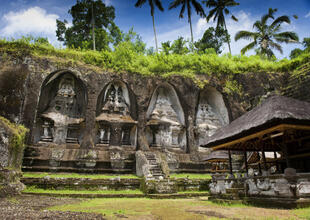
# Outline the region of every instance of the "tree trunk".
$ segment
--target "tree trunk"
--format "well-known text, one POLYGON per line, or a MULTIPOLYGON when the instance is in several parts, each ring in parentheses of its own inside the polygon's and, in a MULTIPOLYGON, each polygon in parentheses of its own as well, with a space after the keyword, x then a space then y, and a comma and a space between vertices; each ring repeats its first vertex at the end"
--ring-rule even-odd
POLYGON ((188 1, 187 5, 188 13, 188 20, 190 24, 191 38, 191 43, 193 44, 194 39, 193 38, 192 24, 191 17, 190 6, 188 1))
POLYGON ((93 3, 92 4, 92 31, 93 45, 93 50, 95 51, 96 50, 95 41, 95 18, 94 14, 93 3))
POLYGON ((227 28, 226 25, 225 19, 224 21, 224 26, 227 33, 227 41, 229 49, 229 53, 231 54, 231 50, 230 41, 227 28))
POLYGON ((155 24, 154 15, 152 15, 153 26, 155 41, 156 51, 158 54, 158 45, 156 31, 155 24))

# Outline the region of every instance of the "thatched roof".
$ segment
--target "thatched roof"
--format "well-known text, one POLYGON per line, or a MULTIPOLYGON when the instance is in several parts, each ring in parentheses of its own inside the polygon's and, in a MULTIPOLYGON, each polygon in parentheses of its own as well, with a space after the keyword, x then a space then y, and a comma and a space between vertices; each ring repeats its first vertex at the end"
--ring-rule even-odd
POLYGON ((213 147, 222 144, 237 140, 238 139, 272 127, 278 125, 282 124, 305 125, 310 125, 310 103, 301 101, 294 99, 282 96, 272 96, 256 107, 250 111, 246 113, 231 123, 217 130, 203 146, 204 147, 213 147))
POLYGON ((222 151, 218 150, 220 151, 214 151, 205 157, 204 156, 203 161, 214 162, 224 162, 229 160, 229 156, 227 151, 222 151))

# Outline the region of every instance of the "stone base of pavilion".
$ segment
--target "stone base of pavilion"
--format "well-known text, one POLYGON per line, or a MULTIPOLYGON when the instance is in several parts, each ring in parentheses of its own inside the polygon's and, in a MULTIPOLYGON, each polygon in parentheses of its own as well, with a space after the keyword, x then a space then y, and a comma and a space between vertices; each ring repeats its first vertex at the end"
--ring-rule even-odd
POLYGON ((261 176, 240 176, 236 177, 231 175, 227 176, 222 174, 216 174, 212 176, 212 181, 209 186, 211 195, 209 198, 211 201, 228 203, 239 202, 266 207, 286 208, 291 209, 291 208, 310 207, 310 173, 296 173, 294 169, 289 168, 285 170, 284 174, 277 174, 269 175, 265 173, 261 176))

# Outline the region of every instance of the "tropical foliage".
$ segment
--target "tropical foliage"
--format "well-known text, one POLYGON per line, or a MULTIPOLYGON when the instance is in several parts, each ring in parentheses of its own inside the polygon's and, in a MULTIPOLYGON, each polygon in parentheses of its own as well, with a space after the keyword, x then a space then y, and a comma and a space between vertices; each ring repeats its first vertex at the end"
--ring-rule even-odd
POLYGON ((56 19, 57 25, 56 35, 58 40, 64 42, 65 45, 71 48, 75 48, 82 47, 86 49, 92 49, 93 45, 92 36, 91 29, 92 31, 92 18, 94 22, 94 29, 96 41, 96 46, 98 50, 109 50, 109 43, 116 44, 120 41, 121 37, 121 32, 114 22, 115 16, 115 10, 113 6, 107 6, 100 0, 78 0, 77 2, 68 12, 72 17, 72 24, 71 28, 66 20, 62 21, 56 19))
POLYGON ((227 42, 230 37, 227 31, 225 30, 221 27, 216 28, 210 27, 205 32, 202 38, 198 41, 194 43, 194 45, 198 53, 205 53, 207 49, 211 49, 212 48, 216 54, 220 54, 222 51, 223 44, 227 42))
POLYGON ((181 9, 179 14, 179 18, 184 18, 184 13, 186 8, 187 9, 187 13, 188 21, 190 25, 191 36, 191 40, 192 44, 194 42, 192 26, 192 22, 191 18, 192 14, 192 6, 193 6, 197 14, 202 17, 205 17, 206 15, 202 6, 197 0, 175 0, 169 4, 169 10, 176 8, 180 6, 181 6, 181 9))
POLYGON ((63 49, 57 49, 50 45, 42 44, 38 41, 32 40, 28 38, 24 38, 16 40, 12 39, 11 41, 4 40, 0 40, 0 53, 4 59, 6 54, 14 54, 14 56, 22 56, 29 55, 41 57, 47 57, 53 60, 58 60, 58 62, 63 62, 72 63, 69 65, 82 64, 90 64, 96 67, 100 67, 99 71, 103 69, 115 72, 124 72, 137 73, 147 75, 160 75, 164 77, 176 74, 186 77, 195 78, 195 74, 206 74, 211 75, 213 74, 225 76, 251 72, 282 72, 286 71, 293 72, 301 66, 310 62, 310 53, 305 53, 298 57, 292 60, 285 59, 277 61, 272 61, 263 59, 259 56, 235 56, 227 55, 219 56, 216 54, 204 54, 190 53, 185 55, 160 53, 152 55, 146 55, 137 51, 134 47, 135 40, 119 44, 114 51, 103 51, 81 50, 67 48, 63 49))
MULTIPOLYGON (((225 19, 225 15, 229 15, 231 14, 231 17, 234 21, 238 21, 238 20, 234 15, 233 16, 229 10, 228 8, 231 7, 237 6, 240 4, 232 0, 207 0, 202 2, 207 6, 207 7, 211 9, 206 17, 208 22, 209 22, 209 20, 213 18, 213 21, 216 21, 217 25, 217 28, 221 27, 224 28, 225 31, 227 31, 227 27, 225 19)), ((230 40, 229 35, 226 35, 227 39, 226 41, 228 45, 229 50, 230 54, 231 52, 230 40)))
MULTIPOLYGON (((164 11, 164 9, 161 3, 161 0, 148 0, 148 2, 150 6, 151 10, 151 14, 152 18, 153 26, 155 41, 156 50, 158 53, 158 45, 156 31, 155 25, 155 21, 154 17, 155 5, 160 11, 164 11)), ((138 0, 135 5, 135 7, 142 7, 142 5, 146 3, 146 0, 138 0)))
POLYGON ((289 31, 281 32, 281 26, 285 23, 290 24, 291 22, 289 16, 285 15, 275 18, 274 14, 278 10, 270 8, 267 14, 263 15, 260 20, 257 20, 252 27, 256 30, 254 32, 248 31, 239 31, 235 36, 235 41, 242 39, 251 40, 251 43, 245 46, 241 51, 242 54, 252 49, 257 48, 256 52, 260 55, 270 58, 274 56, 273 50, 276 50, 283 54, 281 43, 297 43, 299 40, 298 35, 294 32, 289 31), (268 24, 268 20, 272 20, 272 24, 268 24))
POLYGON ((310 38, 304 38, 302 44, 304 48, 304 51, 303 49, 297 48, 291 51, 290 56, 291 60, 292 59, 296 58, 302 54, 310 51, 310 38))

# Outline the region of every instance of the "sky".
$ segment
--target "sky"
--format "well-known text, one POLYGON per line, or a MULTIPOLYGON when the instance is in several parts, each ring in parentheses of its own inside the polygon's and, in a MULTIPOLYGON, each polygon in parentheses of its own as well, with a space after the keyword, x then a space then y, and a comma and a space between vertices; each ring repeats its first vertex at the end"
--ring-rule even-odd
MULTIPOLYGON (((64 20, 65 19, 70 22, 71 18, 67 11, 76 3, 76 0, 0 0, 0 38, 18 38, 24 35, 29 35, 47 37, 54 46, 61 47, 62 43, 57 40, 55 32, 56 30, 56 19, 64 20)), ((230 8, 230 12, 238 18, 238 22, 233 21, 229 16, 226 19, 228 31, 232 38, 231 46, 232 48, 232 54, 239 54, 241 49, 250 42, 245 40, 234 41, 234 36, 238 31, 243 30, 253 31, 252 27, 254 22, 260 19, 262 15, 267 13, 268 8, 279 8, 275 16, 287 15, 291 16, 291 25, 283 25, 283 31, 293 31, 297 33, 301 41, 305 37, 310 37, 310 0, 235 0, 241 4, 235 7, 230 8), (297 20, 292 17, 295 13, 299 17, 297 20)), ((147 47, 155 47, 152 23, 152 19, 150 15, 150 8, 147 3, 140 8, 135 8, 134 5, 137 0, 102 0, 108 5, 114 6, 116 15, 115 22, 121 30, 126 32, 132 27, 141 36, 143 41, 147 43, 147 47)), ((190 39, 190 28, 186 15, 183 19, 179 19, 179 14, 180 8, 168 10, 168 7, 171 0, 161 0, 166 11, 162 12, 155 10, 155 20, 159 44, 168 40, 172 41, 181 36, 186 39, 190 39)), ((195 41, 200 39, 207 28, 216 25, 212 22, 207 23, 206 20, 200 17, 193 11, 192 20, 194 36, 195 41)), ((292 49, 297 48, 302 48, 302 44, 283 45, 284 54, 275 53, 278 58, 288 57, 292 49)), ((226 45, 225 46, 224 53, 229 51, 226 45)), ((251 51, 248 55, 254 54, 251 51)), ((209 9, 205 9, 207 13, 209 9)))

